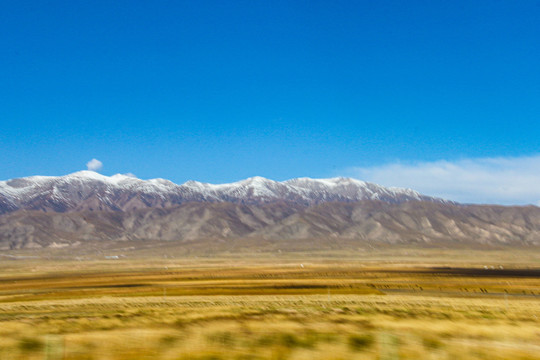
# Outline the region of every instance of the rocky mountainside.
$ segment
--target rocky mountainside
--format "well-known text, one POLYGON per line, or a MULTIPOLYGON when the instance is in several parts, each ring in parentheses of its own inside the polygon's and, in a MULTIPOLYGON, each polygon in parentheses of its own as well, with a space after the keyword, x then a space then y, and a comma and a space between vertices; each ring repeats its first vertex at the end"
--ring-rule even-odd
POLYGON ((448 204, 422 201, 393 204, 375 200, 366 200, 352 203, 331 202, 308 206, 285 203, 249 204, 193 202, 167 208, 149 208, 122 212, 98 211, 66 212, 62 213, 22 210, 0 216, 0 249, 35 248, 63 246, 74 246, 83 247, 87 244, 118 241, 141 240, 148 242, 156 240, 174 242, 187 248, 194 246, 219 246, 221 250, 230 250, 241 245, 242 250, 309 250, 347 247, 353 248, 386 244, 405 244, 417 246, 480 246, 504 245, 519 246, 540 245, 540 208, 532 206, 526 207, 512 207, 448 204))
POLYGON ((72 247, 77 248, 115 242, 141 241, 150 244, 154 241, 166 241, 187 249, 195 247, 220 251, 281 251, 339 249, 394 244, 421 246, 483 246, 502 245, 521 246, 540 245, 540 208, 534 206, 514 207, 491 205, 463 205, 425 196, 411 190, 388 188, 351 179, 341 178, 317 180, 305 178, 279 182, 257 177, 230 184, 217 185, 189 182, 182 185, 159 179, 146 181, 123 175, 108 177, 85 171, 62 177, 33 177, 0 182, 0 249, 72 247))
POLYGON ((303 178, 280 182, 259 177, 255 177, 233 183, 217 185, 192 181, 179 185, 163 179, 143 180, 120 174, 109 177, 90 171, 83 171, 60 177, 36 176, 5 181, 0 182, 0 214, 22 209, 61 212, 90 210, 95 211, 109 210, 124 211, 147 208, 165 208, 189 202, 227 202, 247 204, 258 204, 284 201, 297 204, 310 205, 331 201, 352 202, 363 200, 380 200, 391 203, 399 203, 412 200, 439 201, 443 200, 422 195, 410 189, 388 188, 374 184, 348 178, 317 179, 303 178))

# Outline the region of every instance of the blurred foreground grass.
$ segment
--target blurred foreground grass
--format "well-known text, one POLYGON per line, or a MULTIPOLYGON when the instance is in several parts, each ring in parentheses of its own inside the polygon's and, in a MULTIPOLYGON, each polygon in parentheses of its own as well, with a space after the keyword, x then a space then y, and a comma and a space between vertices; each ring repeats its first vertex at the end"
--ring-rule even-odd
POLYGON ((382 264, 315 260, 301 264, 296 261, 255 263, 211 260, 194 262, 170 261, 166 264, 122 261, 114 262, 72 262, 57 263, 34 261, 3 263, 0 281, 0 359, 346 359, 540 359, 540 284, 536 270, 530 267, 517 269, 516 265, 494 266, 487 269, 477 264, 465 268, 424 266, 420 264, 382 264))

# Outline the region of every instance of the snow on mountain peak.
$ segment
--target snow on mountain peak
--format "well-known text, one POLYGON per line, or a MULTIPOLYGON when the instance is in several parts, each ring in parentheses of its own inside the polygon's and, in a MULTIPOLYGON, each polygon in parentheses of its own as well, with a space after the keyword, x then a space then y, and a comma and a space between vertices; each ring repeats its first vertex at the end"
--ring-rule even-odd
MULTIPOLYGON (((106 176, 94 171, 88 170, 84 170, 76 172, 61 177, 59 178, 68 179, 76 178, 79 179, 89 179, 103 181, 105 181, 110 178, 106 176)), ((55 177, 50 177, 53 178, 55 177)))
POLYGON ((93 171, 84 170, 60 177, 44 176, 36 176, 5 181, 0 181, 0 199, 10 204, 10 209, 25 208, 45 209, 53 206, 53 210, 60 209, 79 209, 85 201, 92 199, 92 207, 117 210, 153 206, 167 206, 192 201, 221 201, 247 203, 282 201, 296 202, 307 205, 330 201, 357 201, 370 199, 391 202, 401 202, 415 200, 438 201, 442 200, 424 196, 410 189, 388 188, 354 179, 341 177, 325 179, 298 178, 280 182, 257 176, 228 184, 213 184, 191 181, 178 185, 168 180, 159 178, 147 180, 139 179, 130 174, 118 174, 111 176, 106 176, 93 171))
POLYGON ((273 182, 273 180, 270 180, 266 178, 259 176, 254 176, 241 181, 240 182, 258 183, 264 183, 273 182))

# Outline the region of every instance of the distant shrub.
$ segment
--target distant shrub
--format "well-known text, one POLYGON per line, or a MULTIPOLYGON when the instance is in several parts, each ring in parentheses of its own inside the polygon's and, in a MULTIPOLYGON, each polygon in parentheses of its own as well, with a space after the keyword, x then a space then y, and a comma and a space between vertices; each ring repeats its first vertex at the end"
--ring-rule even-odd
POLYGON ((209 354, 211 355, 205 355, 200 358, 200 360, 220 360, 222 359, 219 355, 213 354, 209 354))
POLYGON ((259 360, 264 359, 264 358, 256 354, 239 354, 234 357, 234 360, 259 360))
POLYGON ((285 333, 280 335, 280 341, 281 345, 282 345, 289 348, 295 347, 300 345, 300 341, 299 340, 295 335, 287 333, 285 333))
POLYGON ((288 348, 302 347, 303 348, 314 348, 319 341, 323 341, 330 342, 335 340, 335 335, 331 334, 321 334, 315 331, 306 331, 305 333, 297 335, 289 333, 272 333, 261 336, 256 341, 256 345, 266 347, 276 345, 288 348))
POLYGON ((175 327, 180 328, 184 328, 189 324, 183 319, 181 318, 177 318, 173 323, 175 327))
POLYGON ((24 351, 33 352, 38 351, 42 349, 44 345, 43 342, 38 339, 32 338, 22 338, 19 343, 19 348, 24 351))
POLYGON ((358 351, 363 350, 372 346, 374 342, 374 340, 373 336, 369 334, 364 334, 366 335, 353 335, 349 336, 348 340, 348 344, 351 349, 358 351))
POLYGON ((225 346, 230 346, 234 345, 235 341, 235 337, 232 333, 227 331, 222 331, 224 332, 217 332, 210 335, 206 338, 211 342, 212 342, 225 346))
POLYGON ((178 359, 181 360, 221 360, 224 358, 218 354, 210 353, 206 353, 208 354, 186 354, 180 358, 178 359))
POLYGON ((162 337, 161 336, 160 342, 164 345, 171 345, 178 341, 180 337, 171 335, 166 335, 162 337))
POLYGON ((422 339, 423 345, 428 348, 435 349, 442 347, 442 342, 438 339, 431 337, 426 337, 422 339))

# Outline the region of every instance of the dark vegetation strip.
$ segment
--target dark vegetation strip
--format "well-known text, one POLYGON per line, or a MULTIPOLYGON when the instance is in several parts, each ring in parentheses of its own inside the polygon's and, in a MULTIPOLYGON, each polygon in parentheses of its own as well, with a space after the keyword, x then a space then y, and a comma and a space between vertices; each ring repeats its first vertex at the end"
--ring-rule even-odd
POLYGON ((366 273, 374 274, 378 273, 380 274, 384 273, 389 274, 402 274, 443 276, 445 275, 459 277, 491 277, 514 278, 518 277, 527 278, 540 278, 540 269, 504 269, 496 268, 492 269, 478 268, 465 268, 443 267, 434 267, 425 269, 420 268, 416 269, 380 269, 372 272, 366 271, 366 273))
POLYGON ((471 268, 448 268, 442 267, 438 268, 431 268, 438 273, 442 273, 446 274, 466 276, 485 277, 519 277, 536 278, 540 278, 540 269, 495 269, 487 268, 489 269, 471 268))

